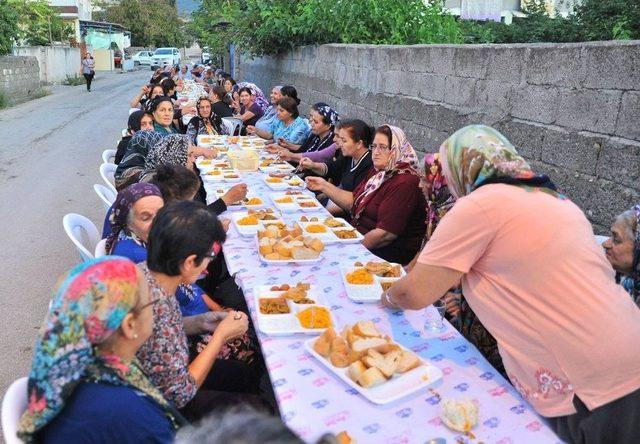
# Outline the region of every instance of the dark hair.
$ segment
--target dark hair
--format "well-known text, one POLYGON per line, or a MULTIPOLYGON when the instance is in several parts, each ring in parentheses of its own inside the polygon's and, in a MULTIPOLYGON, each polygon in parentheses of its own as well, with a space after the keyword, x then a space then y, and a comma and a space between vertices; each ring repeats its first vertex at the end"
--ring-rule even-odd
POLYGON ((150 98, 153 93, 153 90, 158 87, 162 89, 162 93, 164 96, 164 89, 162 85, 158 83, 159 84, 150 84, 149 87, 150 88, 149 95, 150 98))
POLYGON ((169 102, 173 107, 173 103, 170 97, 166 96, 156 96, 151 102, 149 109, 150 112, 153 113, 157 110, 158 106, 163 102, 169 102))
POLYGON ((168 95, 171 90, 176 88, 176 83, 170 78, 165 78, 167 79, 163 79, 162 84, 163 91, 165 95, 168 95))
POLYGON ((349 133, 351 139, 356 142, 362 141, 365 147, 369 147, 373 140, 375 132, 375 129, 367 124, 363 121, 358 119, 346 119, 339 122, 336 127, 336 130, 342 129, 346 129, 349 133))
POLYGON ((387 137, 389 145, 389 147, 391 147, 393 138, 391 130, 389 126, 387 125, 382 125, 375 130, 375 134, 381 134, 387 137))
POLYGON ((214 242, 224 243, 226 235, 222 226, 215 214, 200 202, 188 201, 176 201, 163 206, 155 216, 149 235, 147 250, 147 265, 150 270, 172 276, 179 276, 180 268, 186 258, 192 255, 196 255, 196 264, 200 264, 206 255, 210 254, 214 242))
POLYGON ((295 87, 291 85, 286 85, 281 87, 280 91, 281 95, 288 97, 289 97, 295 100, 297 105, 299 105, 301 101, 298 97, 297 91, 295 87))
POLYGON ((277 105, 283 108, 290 113, 291 113, 294 119, 299 116, 299 111, 297 106, 298 104, 294 98, 290 97, 284 97, 277 101, 277 105))
POLYGON ((139 110, 134 112, 129 116, 128 121, 128 130, 131 131, 131 130, 136 131, 140 131, 142 118, 146 115, 150 115, 153 120, 153 117, 151 113, 145 110, 139 110))
POLYGON ((244 88, 240 88, 238 92, 239 96, 242 92, 247 92, 250 96, 253 95, 253 91, 250 88, 246 87, 242 87, 244 88))
POLYGON ((229 75, 225 76, 223 76, 222 83, 223 86, 224 84, 227 80, 231 82, 233 84, 231 85, 236 85, 236 81, 229 75))
POLYGON ((154 177, 150 182, 156 185, 160 190, 165 203, 187 200, 199 189, 200 183, 198 176, 191 170, 182 165, 168 165, 162 164, 157 167, 155 173, 154 177))
POLYGON ((227 93, 223 86, 216 86, 212 88, 212 91, 222 102, 227 94, 227 93))

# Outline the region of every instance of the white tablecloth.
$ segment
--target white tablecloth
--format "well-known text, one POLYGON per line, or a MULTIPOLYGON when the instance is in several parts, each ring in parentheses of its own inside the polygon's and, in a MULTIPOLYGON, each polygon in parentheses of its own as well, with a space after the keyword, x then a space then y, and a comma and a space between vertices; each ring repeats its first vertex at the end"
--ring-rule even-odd
MULTIPOLYGON (((352 265, 355 260, 369 260, 374 256, 359 244, 326 246, 322 262, 312 265, 266 265, 260 261, 253 238, 241 237, 232 226, 224 247, 227 266, 244 292, 253 320, 257 327, 253 289, 258 285, 293 284, 302 281, 318 285, 329 303, 338 328, 365 319, 373 319, 381 331, 390 333, 395 341, 409 348, 441 369, 444 374, 443 380, 431 388, 388 405, 378 406, 371 403, 341 381, 304 351, 303 344, 310 336, 270 337, 257 332, 283 419, 288 426, 307 442, 313 442, 324 433, 346 431, 359 443, 422 443, 433 437, 445 437, 449 443, 555 443, 560 441, 535 412, 466 339, 447 323, 444 331, 438 334, 426 333, 424 327, 424 312, 393 312, 375 304, 358 304, 348 299, 340 276, 339 265, 352 265), (439 418, 441 398, 464 398, 478 402, 480 415, 479 423, 472 431, 475 439, 451 431, 442 424, 439 418)), ((263 173, 241 173, 251 192, 269 202, 272 191, 262 182, 263 173)), ((285 220, 296 220, 301 214, 284 215, 285 220)))

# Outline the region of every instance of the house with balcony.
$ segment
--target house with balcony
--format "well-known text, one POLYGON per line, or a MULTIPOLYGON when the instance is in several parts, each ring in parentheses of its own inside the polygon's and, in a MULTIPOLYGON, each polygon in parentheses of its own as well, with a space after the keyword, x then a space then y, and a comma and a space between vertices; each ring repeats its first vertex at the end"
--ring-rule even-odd
POLYGON ((92 4, 91 0, 49 0, 49 4, 55 9, 63 20, 70 23, 73 27, 75 40, 79 42, 81 38, 80 21, 92 21, 92 4))

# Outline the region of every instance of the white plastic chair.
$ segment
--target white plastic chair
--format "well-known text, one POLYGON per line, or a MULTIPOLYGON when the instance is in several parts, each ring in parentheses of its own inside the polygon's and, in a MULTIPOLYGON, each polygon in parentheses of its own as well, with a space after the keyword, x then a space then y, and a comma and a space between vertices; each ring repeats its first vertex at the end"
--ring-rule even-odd
POLYGON ((117 191, 115 187, 115 173, 118 166, 112 163, 103 163, 100 167, 100 174, 106 185, 111 188, 114 193, 117 194, 117 191))
POLYGON ((104 163, 114 163, 115 156, 116 154, 116 150, 112 149, 107 149, 103 151, 102 155, 102 159, 104 163))
POLYGON ((129 135, 129 131, 127 129, 123 129, 121 133, 123 138, 124 137, 125 137, 129 135))
POLYGON ((66 233, 77 249, 80 255, 81 261, 87 261, 94 258, 94 254, 96 246, 100 240, 100 235, 94 223, 84 216, 74 213, 69 213, 63 217, 63 226, 66 233))
POLYGON ((221 119, 226 129, 228 134, 232 136, 235 135, 237 129, 238 131, 242 126, 242 121, 238 119, 234 118, 226 117, 224 117, 221 119))
POLYGON ((19 421, 23 413, 27 409, 28 403, 28 377, 23 377, 14 381, 9 387, 2 400, 1 422, 5 444, 22 444, 22 442, 17 436, 17 430, 19 421))
POLYGON ((100 199, 104 206, 106 211, 108 211, 115 201, 117 195, 111 188, 101 184, 94 184, 93 188, 96 193, 100 199))
POLYGON ((129 113, 129 115, 133 114, 135 112, 141 110, 138 108, 130 108, 129 113))
POLYGON ((96 259, 97 258, 102 257, 107 255, 106 246, 106 239, 103 239, 98 242, 96 246, 94 255, 96 259))

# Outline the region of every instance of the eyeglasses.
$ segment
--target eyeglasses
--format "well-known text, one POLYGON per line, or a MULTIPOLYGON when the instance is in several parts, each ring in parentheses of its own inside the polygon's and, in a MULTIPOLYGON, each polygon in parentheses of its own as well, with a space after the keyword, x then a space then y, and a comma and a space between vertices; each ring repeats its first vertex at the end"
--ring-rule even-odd
POLYGON ((380 144, 371 144, 370 147, 371 151, 388 151, 392 148, 388 146, 380 144))
POLYGON ((161 298, 157 298, 157 299, 151 301, 139 307, 134 309, 133 311, 137 313, 141 312, 141 311, 150 306, 152 306, 161 301, 161 298))
POLYGON ((220 252, 222 248, 221 244, 218 242, 214 242, 213 246, 212 247, 212 252, 203 256, 204 258, 208 258, 212 260, 215 259, 220 252))

